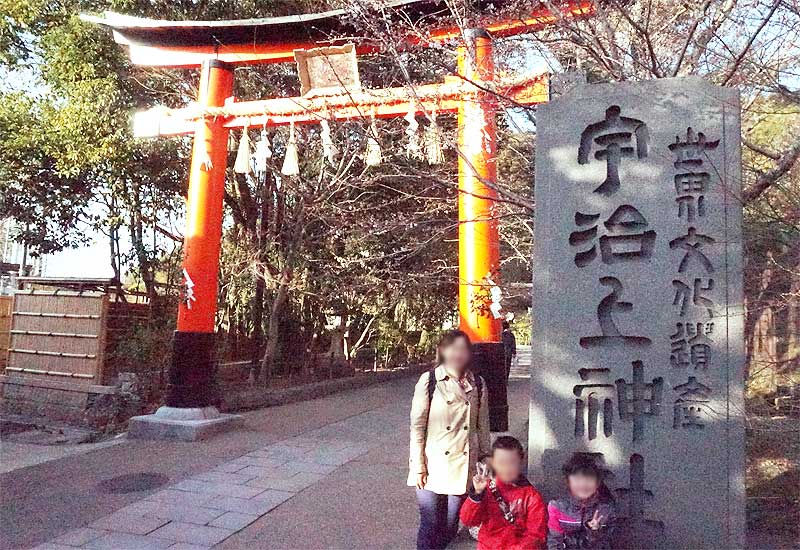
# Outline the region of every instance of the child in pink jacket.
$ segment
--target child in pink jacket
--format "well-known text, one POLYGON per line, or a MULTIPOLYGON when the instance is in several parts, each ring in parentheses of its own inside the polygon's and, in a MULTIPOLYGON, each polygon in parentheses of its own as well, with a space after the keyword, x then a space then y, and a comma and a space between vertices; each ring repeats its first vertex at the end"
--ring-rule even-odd
POLYGON ((613 496, 603 482, 604 471, 592 456, 584 453, 575 453, 562 469, 568 489, 568 497, 551 501, 548 505, 548 531, 547 546, 548 550, 594 549, 603 550, 610 548, 616 513, 616 508, 613 496))

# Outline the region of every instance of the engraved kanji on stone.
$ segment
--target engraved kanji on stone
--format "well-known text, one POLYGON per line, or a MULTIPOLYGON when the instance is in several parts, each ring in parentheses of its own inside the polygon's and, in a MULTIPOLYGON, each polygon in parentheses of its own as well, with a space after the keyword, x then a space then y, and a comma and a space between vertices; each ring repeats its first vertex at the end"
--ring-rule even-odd
POLYGON ((701 250, 705 245, 713 245, 716 241, 712 237, 698 233, 695 227, 689 227, 687 234, 670 241, 669 245, 671 250, 685 250, 684 255, 679 265, 678 270, 680 273, 684 273, 692 260, 701 267, 708 273, 714 273, 714 268, 712 263, 709 259, 701 250))
POLYGON ((673 280, 672 284, 675 289, 675 296, 673 300, 673 306, 680 306, 680 316, 684 317, 691 306, 705 309, 710 317, 714 317, 716 314, 713 301, 704 294, 714 290, 714 279, 695 278, 691 286, 679 279, 673 280))
MULTIPOLYGON (((615 210, 603 224, 606 233, 598 238, 602 262, 609 265, 625 261, 635 261, 650 258, 654 247, 656 232, 648 229, 648 223, 644 216, 634 207, 629 205, 622 205, 615 210)), ((574 219, 578 229, 570 234, 569 242, 572 247, 585 247, 574 255, 574 263, 579 267, 584 267, 592 262, 596 258, 598 246, 595 242, 597 238, 599 214, 585 214, 577 212, 574 219)))
POLYGON ((694 223, 698 217, 705 217, 706 211, 706 204, 704 196, 683 195, 677 197, 675 200, 678 205, 678 218, 685 218, 690 223, 694 223))
POLYGON ((670 336, 671 349, 670 364, 674 367, 685 367, 692 366, 696 369, 704 369, 708 367, 712 342, 708 336, 712 334, 714 324, 709 322, 699 322, 697 323, 676 323, 676 332, 670 336))
POLYGON ((600 284, 612 288, 611 292, 602 299, 597 308, 597 314, 601 335, 595 336, 581 337, 579 341, 580 346, 584 348, 597 347, 611 347, 622 346, 645 347, 651 345, 651 339, 643 336, 625 335, 621 333, 613 317, 614 313, 632 311, 634 305, 630 302, 620 301, 623 291, 623 284, 615 277, 606 276, 599 279, 600 284))
POLYGON ((616 488, 615 493, 622 505, 622 513, 619 522, 619 529, 624 540, 633 548, 644 548, 651 547, 654 540, 659 540, 663 536, 664 526, 663 522, 646 518, 646 512, 647 502, 654 498, 653 492, 645 488, 645 458, 638 454, 633 454, 630 458, 630 465, 629 488, 616 488))
POLYGON ((674 167, 678 169, 685 169, 690 170, 692 174, 700 173, 694 169, 702 168, 707 158, 706 151, 717 149, 720 140, 709 141, 703 132, 695 132, 692 127, 688 127, 685 140, 682 140, 681 136, 676 136, 676 141, 668 146, 669 150, 673 152, 675 156, 674 167))
POLYGON ((704 163, 707 156, 706 151, 716 149, 720 140, 708 141, 702 132, 695 134, 693 129, 689 127, 684 141, 677 135, 675 143, 669 145, 669 149, 675 154, 674 167, 682 171, 674 175, 674 184, 677 195, 676 202, 678 206, 678 216, 692 223, 699 217, 704 217, 706 213, 706 202, 704 193, 708 191, 711 175, 704 167, 704 163))
POLYGON ((591 151, 595 148, 594 159, 606 161, 606 177, 604 182, 593 191, 605 196, 613 195, 620 187, 619 168, 622 158, 629 157, 645 158, 648 154, 648 145, 649 135, 647 127, 643 121, 629 117, 621 116, 621 110, 619 106, 613 105, 607 108, 604 120, 589 125, 582 131, 578 155, 578 161, 580 165, 589 164, 591 151))
POLYGON ((632 361, 632 381, 628 382, 621 378, 614 381, 617 387, 619 416, 622 421, 631 421, 633 425, 632 438, 634 442, 641 440, 643 436, 646 417, 660 415, 660 409, 663 391, 663 377, 653 378, 651 382, 645 382, 643 361, 632 361))
POLYGON ((595 440, 598 434, 599 421, 602 414, 602 432, 605 437, 610 437, 613 433, 613 424, 614 406, 613 401, 616 396, 615 385, 608 380, 611 371, 606 368, 583 368, 579 370, 580 379, 585 383, 575 385, 572 390, 576 398, 575 405, 575 438, 581 438, 585 436, 590 440, 595 440))
POLYGON ((703 417, 708 415, 710 411, 710 397, 712 392, 711 388, 697 381, 695 376, 689 376, 687 382, 672 388, 679 394, 674 403, 673 428, 700 429, 704 428, 703 417))

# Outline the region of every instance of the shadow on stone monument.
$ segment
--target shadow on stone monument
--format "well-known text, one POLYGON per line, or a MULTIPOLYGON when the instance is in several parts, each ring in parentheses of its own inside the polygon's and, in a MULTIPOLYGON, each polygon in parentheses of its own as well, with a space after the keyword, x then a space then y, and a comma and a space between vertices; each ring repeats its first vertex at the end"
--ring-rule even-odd
POLYGON ((737 90, 715 86, 697 77, 599 85, 577 84, 539 108, 537 122, 531 395, 529 445, 529 474, 548 499, 565 493, 561 465, 574 451, 600 455, 614 476, 608 483, 618 502, 617 548, 742 548, 744 544, 743 300, 742 275, 740 108, 737 90))

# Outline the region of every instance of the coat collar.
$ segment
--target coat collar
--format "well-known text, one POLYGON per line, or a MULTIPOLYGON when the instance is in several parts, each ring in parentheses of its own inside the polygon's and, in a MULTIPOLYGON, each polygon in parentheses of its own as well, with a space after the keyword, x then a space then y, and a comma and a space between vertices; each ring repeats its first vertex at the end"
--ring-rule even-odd
MULTIPOLYGON (((448 380, 452 378, 447 372, 443 365, 438 365, 434 371, 435 376, 437 381, 443 381, 448 380)), ((464 388, 465 392, 471 391, 475 385, 475 378, 473 373, 468 369, 464 378, 466 383, 464 388)))

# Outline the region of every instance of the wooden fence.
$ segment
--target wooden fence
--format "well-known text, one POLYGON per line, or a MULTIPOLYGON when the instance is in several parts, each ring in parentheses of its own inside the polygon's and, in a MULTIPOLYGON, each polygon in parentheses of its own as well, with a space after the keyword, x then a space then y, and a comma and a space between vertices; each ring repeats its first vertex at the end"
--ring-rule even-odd
POLYGON ((69 378, 83 380, 91 384, 101 384, 106 341, 106 318, 108 310, 108 296, 100 292, 80 292, 61 290, 22 290, 14 295, 7 365, 5 369, 7 373, 19 373, 36 378, 69 378))
POLYGON ((7 366, 8 356, 8 349, 10 346, 10 339, 11 317, 13 298, 12 296, 0 296, 0 373, 7 366))

